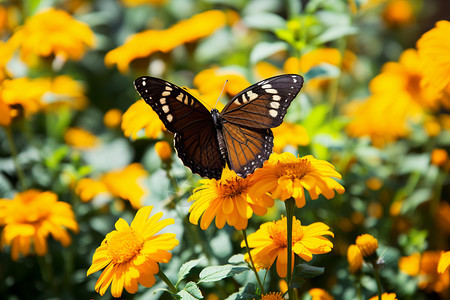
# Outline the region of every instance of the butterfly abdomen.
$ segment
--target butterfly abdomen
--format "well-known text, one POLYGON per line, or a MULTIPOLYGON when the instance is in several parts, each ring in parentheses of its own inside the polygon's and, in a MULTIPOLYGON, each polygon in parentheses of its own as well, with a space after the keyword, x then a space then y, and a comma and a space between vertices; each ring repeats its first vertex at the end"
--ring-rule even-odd
POLYGON ((222 131, 222 123, 223 121, 218 110, 217 109, 213 109, 211 110, 211 114, 213 121, 213 123, 217 133, 217 138, 220 152, 223 164, 224 165, 229 162, 228 161, 228 155, 222 131))

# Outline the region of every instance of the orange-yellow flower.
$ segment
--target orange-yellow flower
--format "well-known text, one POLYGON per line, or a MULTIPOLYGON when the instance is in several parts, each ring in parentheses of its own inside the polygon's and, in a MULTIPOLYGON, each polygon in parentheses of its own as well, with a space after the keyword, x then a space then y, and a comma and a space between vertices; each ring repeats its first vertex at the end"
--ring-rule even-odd
POLYGON ((400 258, 399 263, 399 269, 410 276, 418 276, 418 284, 419 288, 429 291, 433 291, 438 293, 445 292, 450 285, 450 272, 438 273, 438 267, 441 256, 441 251, 426 251, 421 254, 417 253, 407 257, 400 258))
POLYGON ((122 198, 130 201, 132 207, 136 209, 142 207, 143 198, 148 194, 148 190, 142 185, 142 181, 149 175, 140 163, 134 163, 122 169, 108 172, 102 175, 99 180, 85 178, 79 181, 75 190, 76 194, 85 202, 90 201, 91 199, 99 194, 108 192, 114 196, 122 198))
MULTIPOLYGON (((257 269, 269 269, 277 258, 276 266, 278 275, 283 278, 286 277, 287 271, 287 221, 286 217, 281 217, 283 219, 262 224, 258 230, 248 236, 248 243, 250 248, 255 248, 250 251, 253 260, 257 269)), ((293 232, 292 249, 294 258, 294 253, 304 260, 309 261, 313 258, 313 254, 322 254, 330 252, 333 247, 333 243, 323 236, 328 235, 334 237, 334 235, 324 223, 318 222, 306 226, 302 226, 300 221, 294 217, 293 222, 293 232)), ((242 240, 241 247, 245 247, 245 241, 242 240)), ((249 260, 248 254, 245 254, 245 260, 249 260)))
POLYGON ((311 298, 311 300, 332 300, 334 299, 329 293, 322 289, 316 288, 312 288, 314 289, 310 289, 308 293, 310 294, 311 298))
POLYGON ((124 135, 133 139, 137 139, 143 135, 148 138, 156 139, 162 132, 165 128, 158 116, 148 104, 146 104, 144 100, 139 100, 130 106, 127 111, 123 114, 122 119, 122 123, 121 127, 124 133, 124 135), (143 130, 142 134, 139 132, 143 130))
POLYGON ((146 5, 144 4, 151 5, 161 5, 167 2, 167 0, 120 0, 123 4, 124 6, 133 7, 141 5, 146 5))
POLYGON ((410 1, 404 0, 392 0, 387 3, 383 13, 383 17, 387 24, 394 26, 400 26, 404 25, 409 24, 413 21, 414 17, 413 9, 410 1))
POLYGON ((118 109, 111 109, 107 111, 104 116, 103 121, 106 127, 111 128, 116 128, 120 126, 122 121, 122 112, 118 109))
POLYGON ((254 213, 258 215, 264 215, 267 211, 267 207, 273 206, 273 201, 270 197, 265 196, 257 200, 250 197, 249 192, 254 182, 251 176, 244 178, 237 176, 235 172, 228 169, 224 169, 220 180, 212 179, 203 179, 198 182, 202 185, 195 189, 193 194, 188 201, 194 201, 189 210, 190 214, 189 219, 191 223, 197 225, 201 216, 200 226, 203 230, 207 229, 214 218, 217 228, 223 228, 226 223, 234 227, 238 230, 245 229, 247 226, 248 220, 254 213))
POLYGON ((445 149, 437 148, 435 149, 433 149, 431 153, 431 162, 433 165, 440 166, 444 165, 444 164, 448 159, 448 154, 446 150, 445 149))
POLYGON ((72 59, 77 60, 81 59, 87 48, 93 47, 94 43, 94 34, 88 25, 75 19, 65 11, 50 8, 27 19, 24 25, 13 35, 12 39, 17 39, 20 46, 21 56, 24 61, 30 61, 34 55, 44 57, 54 56, 64 60, 72 59))
POLYGON ((422 61, 421 67, 423 75, 422 84, 429 86, 437 92, 440 92, 449 86, 450 80, 448 75, 450 72, 450 22, 445 20, 437 22, 434 28, 422 35, 422 37, 418 40, 417 45, 418 52, 422 61))
POLYGON ((52 79, 48 78, 44 78, 46 81, 46 92, 42 95, 41 102, 44 110, 48 111, 52 111, 56 110, 61 107, 67 107, 78 110, 81 110, 87 107, 88 103, 87 97, 86 97, 83 85, 79 82, 68 76, 64 75, 60 75, 52 79))
POLYGON ((0 97, 0 126, 7 126, 11 124, 12 118, 10 109, 9 105, 7 105, 0 97))
POLYGON ((125 44, 107 53, 105 57, 105 64, 109 66, 116 64, 120 72, 127 72, 129 67, 130 62, 136 59, 141 58, 149 57, 152 53, 160 51, 165 53, 170 51, 180 45, 191 42, 210 35, 219 28, 226 24, 226 18, 224 12, 217 10, 211 10, 193 16, 189 19, 181 21, 169 28, 164 30, 149 30, 139 33, 133 35, 127 40, 125 44))
POLYGON ((375 254, 375 252, 378 248, 378 240, 371 235, 369 234, 365 234, 358 236, 356 239, 356 244, 360 250, 363 257, 368 257, 374 254, 375 254))
POLYGON ((69 145, 80 149, 89 149, 94 147, 100 143, 99 138, 94 135, 91 133, 81 128, 75 127, 73 127, 66 130, 64 137, 65 142, 69 145))
POLYGON ((447 270, 450 265, 450 251, 444 252, 442 251, 441 257, 440 257, 438 265, 438 273, 443 273, 447 270))
POLYGON ((281 153, 286 146, 289 145, 294 147, 305 146, 309 144, 309 137, 306 129, 302 126, 294 123, 284 122, 279 126, 272 129, 274 137, 274 149, 273 147, 274 152, 281 153))
POLYGON ((49 235, 66 247, 71 244, 71 238, 67 231, 68 228, 74 232, 78 232, 78 226, 70 204, 59 201, 57 195, 49 191, 41 191, 32 189, 15 195, 14 199, 10 200, 6 199, 0 199, 0 226, 3 226, 1 243, 1 247, 10 246, 12 259, 16 261, 19 257, 19 255, 28 256, 32 244, 36 254, 41 256, 47 254, 47 239, 49 235))
POLYGON ((155 144, 155 150, 158 155, 162 161, 166 161, 170 159, 171 157, 172 152, 172 148, 168 142, 166 141, 160 141, 155 144))
MULTIPOLYGON (((381 300, 397 300, 397 297, 395 293, 383 293, 381 296, 381 300)), ((372 297, 368 300, 380 300, 378 296, 373 296, 375 297, 372 297)))
POLYGON ((7 79, 2 82, 0 91, 1 97, 4 102, 10 106, 21 107, 23 110, 25 115, 28 116, 39 111, 42 106, 41 98, 47 90, 48 84, 47 80, 42 78, 36 79, 31 79, 27 77, 23 77, 21 78, 13 79, 11 80, 7 79))
POLYGON ((250 192, 255 198, 259 198, 269 192, 274 199, 279 199, 284 201, 292 196, 295 200, 297 207, 302 207, 306 204, 305 189, 307 190, 313 200, 317 199, 321 193, 328 199, 335 197, 335 191, 342 195, 344 188, 332 178, 341 178, 341 176, 330 163, 315 158, 310 155, 302 157, 296 157, 292 154, 287 152, 280 154, 273 153, 260 169, 257 169, 253 175, 253 179, 255 183, 250 192))
MULTIPOLYGON (((262 294, 260 299, 263 300, 283 300, 282 294, 279 292, 268 292, 270 293, 262 294)), ((253 299, 255 300, 255 298, 253 299)))
POLYGON ((128 293, 135 294, 138 290, 138 285, 140 284, 146 287, 150 287, 155 283, 155 279, 154 275, 159 272, 159 267, 158 263, 168 263, 172 255, 167 251, 172 249, 180 243, 175 238, 175 234, 169 233, 156 234, 166 226, 174 223, 173 219, 159 220, 162 216, 162 212, 156 214, 149 218, 151 212, 153 208, 151 205, 138 210, 134 219, 129 226, 124 219, 119 219, 114 226, 117 229, 107 234, 101 245, 96 250, 94 254, 91 267, 87 270, 87 276, 105 268, 96 283, 95 289, 100 295, 104 295, 110 284, 112 297, 120 297, 124 288, 128 293))
POLYGON ((349 264, 349 268, 351 273, 355 273, 362 269, 363 261, 363 256, 361 252, 361 251, 357 245, 352 244, 348 247, 347 254, 347 260, 349 264))

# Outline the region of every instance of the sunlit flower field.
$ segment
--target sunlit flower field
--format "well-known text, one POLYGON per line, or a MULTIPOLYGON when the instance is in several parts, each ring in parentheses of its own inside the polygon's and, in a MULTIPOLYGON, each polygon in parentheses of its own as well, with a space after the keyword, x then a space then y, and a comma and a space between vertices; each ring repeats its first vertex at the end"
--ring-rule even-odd
MULTIPOLYGON (((446 0, 202 0, 37 0, 33 1, 0 1, 0 299, 181 299, 186 300, 375 299, 450 299, 450 2, 446 0), (174 134, 168 130, 157 114, 137 93, 132 82, 140 76, 157 77, 182 87, 208 109, 222 110, 230 99, 254 83, 282 74, 297 74, 304 77, 303 87, 291 104, 281 125, 273 129, 273 152, 262 166, 244 178, 227 165, 218 178, 202 178, 183 165, 174 148, 174 134)), ((269 110, 270 117, 279 117, 278 110, 269 110)), ((266 93, 278 93, 269 84, 266 93)), ((269 102, 273 109, 280 107, 278 102, 269 102)))

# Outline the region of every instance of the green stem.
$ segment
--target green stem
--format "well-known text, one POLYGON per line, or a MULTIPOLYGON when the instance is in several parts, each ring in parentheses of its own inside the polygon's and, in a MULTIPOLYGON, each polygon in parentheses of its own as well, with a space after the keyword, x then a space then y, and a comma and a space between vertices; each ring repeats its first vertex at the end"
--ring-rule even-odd
POLYGON ((18 161, 18 152, 14 142, 12 131, 10 126, 6 126, 6 131, 8 143, 10 147, 11 153, 11 157, 12 155, 14 165, 16 169, 17 174, 19 183, 20 183, 22 190, 24 190, 26 186, 24 173, 18 161))
POLYGON ((244 229, 242 230, 243 234, 245 243, 251 266, 251 268, 255 274, 256 278, 262 294, 264 294, 265 293, 263 285, 261 282, 257 271, 253 260, 251 255, 249 246, 247 238, 246 229, 244 229))
POLYGON ((288 263, 287 271, 287 275, 286 279, 288 286, 288 291, 289 299, 295 299, 295 293, 291 287, 292 273, 292 259, 293 261, 292 252, 292 235, 293 221, 295 206, 295 200, 291 197, 285 201, 286 214, 287 222, 287 265, 288 263))
POLYGON ((56 297, 57 293, 54 277, 53 268, 50 255, 48 253, 44 255, 46 256, 38 256, 37 259, 40 269, 42 278, 44 282, 50 289, 54 294, 56 297))
POLYGON ((170 280, 164 273, 161 268, 162 267, 159 267, 159 271, 156 275, 162 280, 164 281, 169 288, 173 295, 175 295, 179 292, 178 291, 177 289, 170 280))
POLYGON ((376 262, 374 262, 372 263, 374 276, 377 284, 378 295, 378 299, 381 300, 382 291, 382 287, 380 275, 378 266, 377 266, 376 262))

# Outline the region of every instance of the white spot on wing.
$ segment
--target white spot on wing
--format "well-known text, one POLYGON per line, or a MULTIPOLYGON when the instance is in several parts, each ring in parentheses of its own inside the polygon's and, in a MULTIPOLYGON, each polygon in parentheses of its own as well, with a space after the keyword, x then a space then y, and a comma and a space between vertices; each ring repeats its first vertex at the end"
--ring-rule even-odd
POLYGON ((266 92, 272 94, 277 94, 278 93, 276 89, 265 89, 266 92))
POLYGON ((170 95, 170 91, 164 91, 162 94, 162 96, 169 96, 170 95))
POLYGON ((166 103, 166 98, 160 98, 160 101, 161 105, 167 104, 166 103))
POLYGON ((163 107, 162 105, 162 111, 163 109, 164 113, 168 113, 169 111, 169 106, 168 105, 164 105, 163 107))
POLYGON ((274 101, 280 101, 281 100, 281 96, 279 95, 273 95, 272 98, 274 101))
POLYGON ((172 122, 173 118, 174 117, 170 114, 169 113, 166 117, 166 118, 168 122, 172 122))
POLYGON ((278 109, 280 107, 280 103, 278 102, 270 102, 270 106, 273 108, 278 109))
POLYGON ((272 109, 270 110, 269 111, 269 115, 274 118, 277 117, 278 113, 279 112, 273 109, 272 109))
POLYGON ((272 85, 270 84, 266 84, 261 87, 264 89, 268 89, 272 88, 272 85))
POLYGON ((173 90, 170 86, 166 86, 165 89, 168 91, 172 91, 173 90))
POLYGON ((183 102, 183 98, 184 94, 182 93, 180 93, 176 98, 178 101, 183 102))
POLYGON ((146 86, 146 81, 142 81, 142 85, 145 86, 146 86))
POLYGON ((248 100, 249 101, 251 101, 257 98, 258 96, 258 94, 257 94, 252 91, 249 91, 245 94, 247 94, 248 100))

